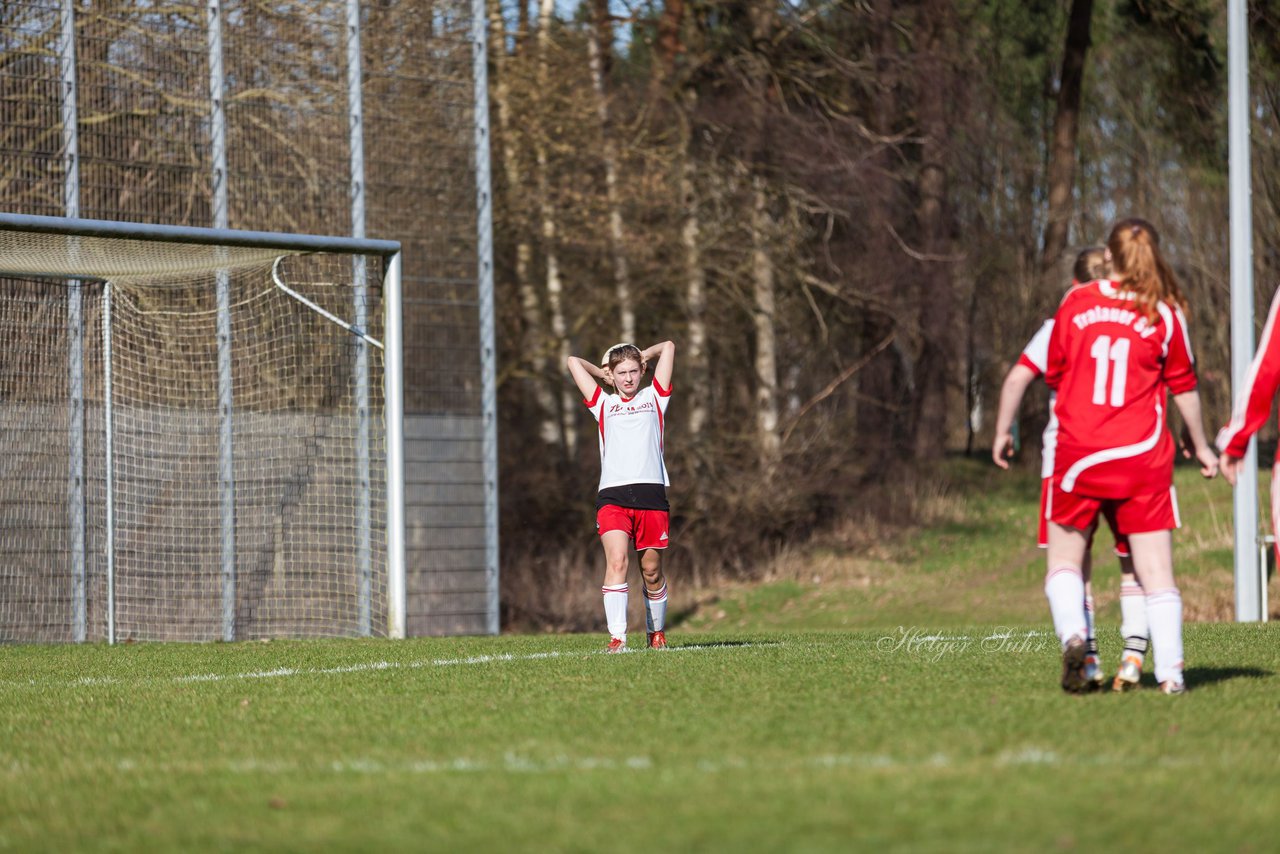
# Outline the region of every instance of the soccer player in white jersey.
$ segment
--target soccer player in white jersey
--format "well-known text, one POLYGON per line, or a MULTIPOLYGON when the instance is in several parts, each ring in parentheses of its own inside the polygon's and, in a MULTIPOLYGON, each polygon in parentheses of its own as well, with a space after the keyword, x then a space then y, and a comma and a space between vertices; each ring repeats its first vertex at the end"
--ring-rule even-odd
POLYGON ((644 585, 648 648, 667 649, 664 627, 668 588, 661 567, 661 552, 669 544, 669 505, 665 491, 670 483, 664 459, 664 430, 675 357, 675 345, 669 340, 642 350, 633 344, 619 343, 606 351, 600 366, 572 355, 566 365, 597 425, 601 463, 597 502, 597 526, 606 562, 602 596, 610 640, 606 651, 613 653, 626 651, 629 550, 633 544, 637 551, 644 585), (652 359, 658 358, 650 385, 641 389, 641 381, 652 359), (604 393, 597 380, 614 387, 615 393, 604 393))
MULTIPOLYGON (((1127 537, 1117 532, 1112 514, 1104 514, 1112 531, 1121 570, 1120 598, 1121 612, 1121 630, 1124 648, 1118 673, 1113 683, 1113 690, 1125 690, 1139 682, 1148 642, 1144 591, 1134 575, 1127 537)), ((1049 339, 1054 320, 1048 319, 1038 330, 1007 374, 1001 389, 992 453, 993 461, 1006 471, 1014 451, 1012 426, 1022 399, 1028 387, 1045 372, 1049 339)), ((1085 669, 1089 684, 1100 687, 1105 681, 1095 630, 1095 612, 1091 581, 1091 552, 1093 530, 1082 568, 1085 590, 1085 611, 1088 622, 1087 651, 1085 669)), ((1051 392, 1049 419, 1042 435, 1041 495, 1038 530, 1038 546, 1047 549, 1048 523, 1046 513, 1050 484, 1053 472, 1057 425, 1051 392)), ((1109 273, 1105 248, 1091 247, 1079 252, 1074 267, 1071 288, 1106 277, 1109 273)))
POLYGON ((1170 392, 1188 430, 1204 477, 1216 476, 1219 461, 1205 439, 1192 354, 1178 281, 1160 253, 1158 234, 1148 221, 1128 218, 1114 226, 1107 242, 1113 277, 1070 290, 1058 308, 1051 331, 1045 381, 1056 392, 1054 410, 1059 426, 1048 505, 1049 535, 1045 592, 1063 652, 1062 688, 1073 693, 1088 687, 1084 670, 1087 628, 1082 570, 1089 532, 1104 509, 1114 513, 1119 532, 1128 535, 1136 574, 1146 593, 1146 611, 1156 676, 1163 693, 1178 694, 1185 690, 1182 633, 1182 600, 1173 576, 1172 529, 1179 526, 1172 474, 1174 444, 1167 425, 1166 398, 1170 392))

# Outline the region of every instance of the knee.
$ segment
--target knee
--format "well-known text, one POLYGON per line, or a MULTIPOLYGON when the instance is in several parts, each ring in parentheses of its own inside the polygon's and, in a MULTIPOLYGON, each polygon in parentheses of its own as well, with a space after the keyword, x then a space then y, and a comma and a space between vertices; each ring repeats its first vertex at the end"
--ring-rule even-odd
POLYGON ((660 559, 656 556, 650 558, 646 556, 641 562, 641 572, 646 581, 651 583, 659 580, 662 577, 660 559))

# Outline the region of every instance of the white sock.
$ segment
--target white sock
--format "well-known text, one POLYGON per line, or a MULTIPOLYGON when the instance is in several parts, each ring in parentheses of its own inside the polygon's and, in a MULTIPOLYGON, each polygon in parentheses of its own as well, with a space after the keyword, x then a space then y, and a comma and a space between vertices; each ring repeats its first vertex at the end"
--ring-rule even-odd
POLYGON ((1145 591, 1137 581, 1126 577, 1121 584, 1120 597, 1121 615, 1122 619, 1121 632, 1124 641, 1125 657, 1136 656, 1140 662, 1144 659, 1148 640, 1148 629, 1145 591))
POLYGON ((1166 588, 1148 593, 1146 597, 1146 612, 1154 661, 1155 675, 1158 682, 1174 681, 1179 683, 1183 681, 1182 600, 1178 588, 1166 588))
POLYGON ((664 630, 667 601, 667 586, 665 580, 659 591, 650 591, 645 587, 645 596, 647 631, 651 633, 664 630))
POLYGON ((608 629, 611 637, 621 639, 625 641, 627 626, 628 585, 624 583, 620 585, 606 585, 601 588, 608 629))
POLYGON ((1096 660, 1099 652, 1095 630, 1095 615, 1094 600, 1092 596, 1086 595, 1084 602, 1087 634, 1086 638, 1088 651, 1096 660))
POLYGON ((1064 564, 1050 570, 1046 577, 1045 593, 1049 603, 1055 631, 1065 649, 1068 640, 1074 636, 1086 639, 1088 631, 1084 603, 1084 586, 1080 567, 1064 564))

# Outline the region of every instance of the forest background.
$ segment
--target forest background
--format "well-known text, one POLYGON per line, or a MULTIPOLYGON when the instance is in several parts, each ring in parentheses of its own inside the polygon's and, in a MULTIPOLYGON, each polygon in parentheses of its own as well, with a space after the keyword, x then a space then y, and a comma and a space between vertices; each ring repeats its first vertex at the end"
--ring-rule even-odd
MULTIPOLYGON (((1102 242, 1116 219, 1140 215, 1155 224, 1187 296, 1208 430, 1216 430, 1230 410, 1226 4, 1204 0, 772 1, 764 0, 588 0, 569 8, 549 0, 490 3, 489 37, 498 313, 504 623, 516 627, 581 628, 598 615, 564 596, 599 575, 592 502, 598 470, 595 430, 562 366, 569 353, 594 358, 616 341, 676 341, 679 352, 666 440, 673 512, 668 568, 697 585, 759 573, 771 555, 840 529, 850 549, 873 548, 877 530, 911 523, 922 484, 936 484, 939 460, 949 454, 987 455, 1003 374, 1067 287, 1077 251, 1102 242)), ((1280 1, 1249 3, 1255 288, 1263 311, 1280 276, 1280 1)), ((1021 407, 1022 464, 1032 466, 1047 399, 1038 387, 1021 407)))

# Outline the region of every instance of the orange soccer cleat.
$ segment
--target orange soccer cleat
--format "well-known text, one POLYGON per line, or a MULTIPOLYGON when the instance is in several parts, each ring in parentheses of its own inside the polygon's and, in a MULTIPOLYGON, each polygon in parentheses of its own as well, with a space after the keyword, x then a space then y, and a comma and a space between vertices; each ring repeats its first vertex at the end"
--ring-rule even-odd
POLYGON ((612 637, 605 651, 607 653, 621 653, 626 652, 626 641, 622 638, 612 637))
POLYGON ((667 649, 668 645, 666 640, 664 631, 656 631, 647 633, 647 644, 649 649, 667 649))

